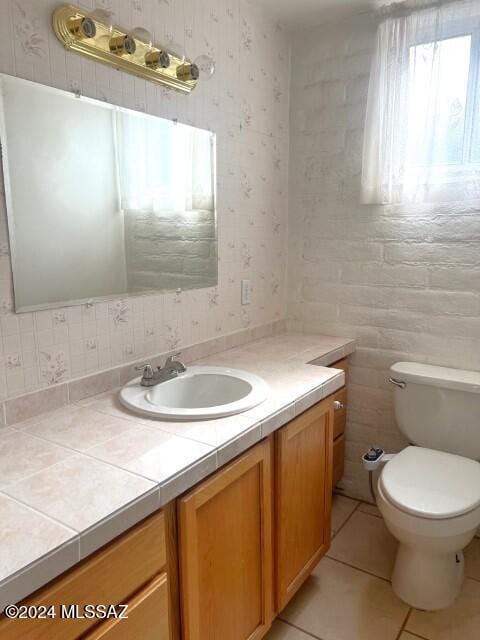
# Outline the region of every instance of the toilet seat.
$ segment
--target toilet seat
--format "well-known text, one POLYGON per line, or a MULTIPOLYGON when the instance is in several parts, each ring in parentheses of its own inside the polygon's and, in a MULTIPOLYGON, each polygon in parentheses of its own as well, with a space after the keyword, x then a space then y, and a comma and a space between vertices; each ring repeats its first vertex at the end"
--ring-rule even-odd
POLYGON ((454 518, 468 513, 480 507, 480 463, 464 457, 421 447, 409 446, 387 463, 382 472, 380 479, 380 486, 385 498, 402 511, 417 517, 434 520, 454 518))

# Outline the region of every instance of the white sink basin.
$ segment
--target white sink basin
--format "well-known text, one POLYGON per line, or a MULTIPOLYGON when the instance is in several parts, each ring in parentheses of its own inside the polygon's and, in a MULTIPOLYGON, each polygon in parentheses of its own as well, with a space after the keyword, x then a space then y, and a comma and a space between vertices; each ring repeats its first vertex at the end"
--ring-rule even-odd
POLYGON ((160 419, 181 421, 214 419, 244 412, 262 403, 269 395, 269 387, 262 378, 241 370, 218 367, 192 366, 177 377, 149 388, 140 385, 140 377, 127 384, 120 392, 120 399, 123 405, 136 413, 160 419))

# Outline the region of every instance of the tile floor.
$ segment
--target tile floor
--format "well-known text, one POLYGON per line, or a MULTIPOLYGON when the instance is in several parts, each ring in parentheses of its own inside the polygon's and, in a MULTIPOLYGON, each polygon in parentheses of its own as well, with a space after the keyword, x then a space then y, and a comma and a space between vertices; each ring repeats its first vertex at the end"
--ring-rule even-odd
POLYGON ((299 592, 277 619, 266 639, 273 640, 407 640, 480 640, 480 538, 475 538, 465 552, 467 577, 461 595, 455 604, 447 610, 431 613, 412 609, 396 597, 391 588, 390 581, 396 550, 396 542, 386 528, 377 507, 336 494, 333 501, 332 522, 332 543, 328 555, 322 560, 299 592))

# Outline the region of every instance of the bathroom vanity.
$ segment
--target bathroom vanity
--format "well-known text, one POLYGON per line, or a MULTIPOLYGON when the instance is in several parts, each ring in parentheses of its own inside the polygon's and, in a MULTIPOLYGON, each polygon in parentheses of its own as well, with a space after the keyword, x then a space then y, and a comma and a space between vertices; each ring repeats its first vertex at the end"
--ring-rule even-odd
MULTIPOLYGON (((6 425, 0 434, 0 631, 1 640, 212 640, 255 640, 263 636, 329 547, 332 486, 343 476, 346 358, 354 351, 354 341, 335 337, 286 333, 282 318, 256 327, 246 313, 244 329, 208 340, 187 345, 179 362, 174 352, 183 341, 176 328, 185 309, 170 310, 176 319, 169 326, 157 294, 171 292, 170 305, 180 303, 181 291, 214 289, 218 284, 216 136, 213 132, 0 74, 0 131, 16 314, 33 312, 47 344, 58 340, 83 353, 84 330, 95 334, 112 332, 117 367, 66 383, 64 355, 42 351, 47 388, 0 402, 6 425), (157 343, 156 330, 169 335, 157 343)), ((210 292, 208 322, 216 318, 217 291, 210 292)), ((77 15, 73 31, 90 23, 77 15)), ((97 342, 86 340, 85 349, 97 350, 97 342)), ((247 279, 243 302, 251 303, 247 279)))
MULTIPOLYGON (((344 341, 344 345, 323 353, 321 349, 307 349, 286 359, 295 378, 291 383, 294 387, 302 375, 312 376, 309 391, 292 402, 283 387, 284 407, 275 409, 267 404, 279 402, 278 372, 267 381, 273 385, 272 398, 252 411, 263 416, 257 442, 245 437, 232 448, 231 442, 228 456, 217 451, 218 468, 198 482, 192 482, 159 509, 23 600, 26 606, 53 608, 57 617, 32 620, 10 620, 3 616, 0 620, 1 640, 73 640, 77 638, 115 640, 139 638, 143 640, 209 639, 214 637, 237 640, 261 638, 269 629, 274 618, 288 603, 329 547, 331 498, 334 469, 334 443, 344 429, 346 359, 335 361, 353 351, 353 343, 344 341), (94 618, 60 619, 61 605, 76 605, 81 613, 86 604, 127 605, 127 619, 112 617, 107 620, 94 618), (324 365, 320 366, 304 365, 306 359, 324 365)), ((282 340, 298 341, 295 337, 279 336, 255 343, 257 355, 281 348, 282 340)), ((227 351, 204 360, 220 362, 248 357, 248 346, 244 349, 227 351)))

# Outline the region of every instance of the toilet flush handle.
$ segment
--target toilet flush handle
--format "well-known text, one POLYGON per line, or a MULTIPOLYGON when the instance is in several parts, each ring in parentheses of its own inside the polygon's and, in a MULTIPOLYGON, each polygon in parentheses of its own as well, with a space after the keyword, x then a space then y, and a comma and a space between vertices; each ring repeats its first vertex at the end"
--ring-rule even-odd
POLYGON ((404 389, 406 386, 406 382, 397 380, 393 378, 390 378, 389 381, 393 384, 402 389, 404 389))

